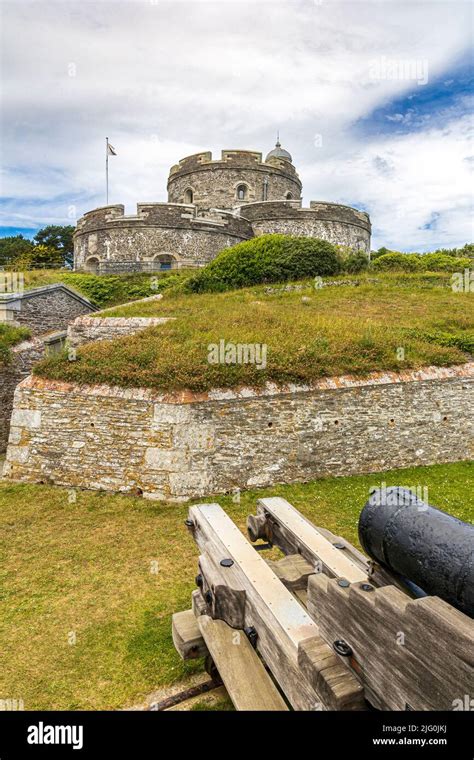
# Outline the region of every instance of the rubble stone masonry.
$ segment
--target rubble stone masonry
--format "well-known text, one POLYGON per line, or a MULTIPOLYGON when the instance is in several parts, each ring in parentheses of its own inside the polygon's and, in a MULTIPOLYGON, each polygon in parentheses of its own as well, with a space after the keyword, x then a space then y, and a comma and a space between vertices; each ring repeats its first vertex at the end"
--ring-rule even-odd
POLYGON ((141 493, 148 498, 177 501, 251 487, 304 481, 320 477, 376 472, 380 470, 469 459, 474 454, 474 422, 471 412, 474 401, 474 362, 453 368, 428 367, 417 371, 374 373, 364 380, 349 376, 323 379, 310 386, 267 387, 263 389, 216 390, 200 394, 186 392, 168 395, 145 389, 127 389, 104 386, 85 386, 29 377, 16 390, 4 476, 19 481, 52 483, 69 487, 141 493))

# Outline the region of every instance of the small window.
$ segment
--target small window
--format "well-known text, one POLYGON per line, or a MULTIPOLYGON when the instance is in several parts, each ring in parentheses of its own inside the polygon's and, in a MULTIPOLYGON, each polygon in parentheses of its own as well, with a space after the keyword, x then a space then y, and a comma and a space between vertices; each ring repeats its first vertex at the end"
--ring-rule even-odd
POLYGON ((175 261, 174 257, 168 254, 161 254, 154 258, 159 263, 159 270, 169 270, 174 268, 175 261))
POLYGON ((237 188, 237 199, 240 200, 245 200, 247 197, 247 189, 246 185, 239 185, 237 188))
POLYGON ((185 190, 184 197, 184 202, 187 204, 193 204, 193 189, 189 188, 185 190))
POLYGON ((289 200, 293 199, 293 196, 291 192, 287 192, 286 196, 285 196, 287 200, 289 200))

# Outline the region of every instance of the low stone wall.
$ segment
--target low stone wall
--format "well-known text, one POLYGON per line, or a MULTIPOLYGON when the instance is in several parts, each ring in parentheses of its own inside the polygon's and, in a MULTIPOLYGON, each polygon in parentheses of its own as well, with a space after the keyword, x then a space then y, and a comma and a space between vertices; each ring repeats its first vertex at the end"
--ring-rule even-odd
POLYGON ((134 334, 149 327, 163 324, 169 321, 172 317, 156 318, 134 317, 130 318, 118 317, 78 317, 68 328, 67 337, 69 346, 75 348, 83 344, 100 340, 112 340, 121 336, 134 334))
POLYGON ((97 311, 96 307, 86 298, 70 287, 61 283, 57 283, 28 290, 21 293, 5 294, 0 295, 0 320, 11 322, 28 327, 34 336, 39 336, 48 332, 58 330, 66 330, 69 322, 79 316, 97 311))
POLYGON ((39 338, 34 338, 16 345, 11 350, 11 362, 5 365, 0 364, 0 454, 6 451, 10 427, 10 421, 13 405, 14 392, 17 385, 27 376, 31 373, 32 367, 48 353, 53 352, 64 342, 65 333, 57 333, 39 338))
POLYGON ((474 402, 474 362, 454 368, 434 368, 398 373, 375 373, 366 379, 343 377, 322 379, 310 387, 268 387, 263 390, 213 391, 201 394, 160 394, 148 389, 124 389, 101 386, 88 387, 29 377, 17 388, 4 476, 13 480, 53 483, 70 487, 136 492, 152 498, 177 501, 242 488, 303 481, 323 476, 374 472, 390 468, 456 461, 471 458, 474 452, 474 421, 469 412, 474 402))

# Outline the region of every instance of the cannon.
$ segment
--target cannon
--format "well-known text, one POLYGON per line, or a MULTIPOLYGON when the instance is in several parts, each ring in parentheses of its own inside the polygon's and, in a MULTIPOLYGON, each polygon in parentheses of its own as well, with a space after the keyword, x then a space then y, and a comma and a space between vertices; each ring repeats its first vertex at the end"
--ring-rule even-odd
POLYGON ((402 581, 419 597, 419 588, 427 595, 439 597, 471 617, 474 617, 474 527, 420 500, 412 491, 397 486, 375 490, 361 511, 359 522, 359 540, 365 552, 374 560, 401 577, 402 581))
POLYGON ((183 660, 204 655, 213 663, 236 709, 241 710, 461 710, 472 688, 474 624, 472 613, 472 527, 418 500, 409 490, 397 488, 378 491, 362 509, 359 530, 365 553, 327 528, 315 524, 282 497, 258 498, 255 514, 247 516, 249 542, 218 503, 193 505, 185 522, 198 547, 196 584, 191 609, 174 614, 172 624, 173 641, 183 660))

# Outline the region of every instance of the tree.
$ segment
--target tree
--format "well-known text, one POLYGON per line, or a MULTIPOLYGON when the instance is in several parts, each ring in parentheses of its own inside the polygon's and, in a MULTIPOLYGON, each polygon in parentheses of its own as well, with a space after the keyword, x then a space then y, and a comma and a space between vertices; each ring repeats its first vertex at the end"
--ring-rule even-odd
POLYGON ((61 226, 59 225, 49 225, 39 230, 34 239, 37 246, 45 246, 56 251, 61 254, 62 260, 62 266, 67 265, 72 265, 73 259, 73 242, 74 226, 68 225, 61 226))
POLYGON ((23 237, 24 236, 20 234, 15 236, 8 236, 0 239, 0 266, 5 267, 12 266, 17 259, 24 256, 28 256, 33 251, 34 245, 32 241, 23 237))

